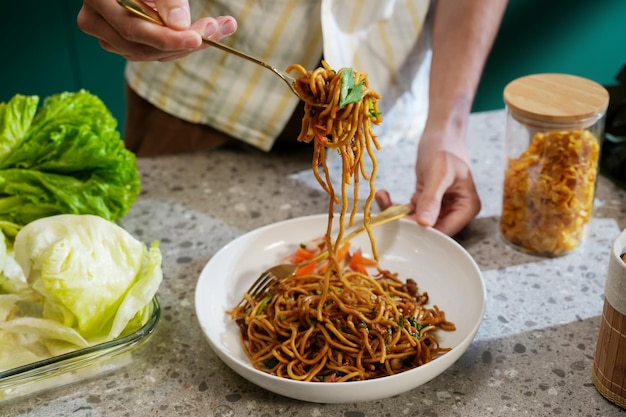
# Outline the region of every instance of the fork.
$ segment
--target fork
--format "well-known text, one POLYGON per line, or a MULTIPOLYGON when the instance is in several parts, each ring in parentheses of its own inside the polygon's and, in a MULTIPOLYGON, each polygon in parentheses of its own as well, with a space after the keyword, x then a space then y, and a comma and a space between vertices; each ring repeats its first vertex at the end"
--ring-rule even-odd
MULTIPOLYGON (((285 82, 296 96, 300 99, 312 105, 320 107, 325 107, 328 105, 321 103, 314 103, 301 96, 295 88, 295 78, 285 72, 281 71, 267 63, 245 53, 233 48, 205 37, 202 37, 202 42, 216 48, 252 62, 265 68, 271 71, 285 82)), ((157 11, 153 9, 141 0, 117 0, 119 4, 135 15, 164 27, 164 23, 157 11)))
MULTIPOLYGON (((308 264, 321 261, 330 255, 326 249, 313 258, 297 264, 280 264, 272 267, 263 272, 250 287, 246 293, 253 299, 258 299, 270 289, 286 279, 294 275, 299 268, 308 264)), ((411 211, 407 205, 392 205, 371 219, 369 223, 370 228, 378 226, 403 217, 411 211)), ((361 225, 346 235, 338 244, 339 247, 343 242, 347 242, 366 230, 365 225, 361 225)), ((248 303, 248 299, 244 296, 237 305, 236 307, 244 306, 248 303)))

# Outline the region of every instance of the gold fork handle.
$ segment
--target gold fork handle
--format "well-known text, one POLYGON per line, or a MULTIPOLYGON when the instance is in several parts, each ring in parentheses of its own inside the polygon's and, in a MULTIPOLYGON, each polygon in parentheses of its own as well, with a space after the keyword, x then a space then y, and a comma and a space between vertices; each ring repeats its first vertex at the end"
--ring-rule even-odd
MULTIPOLYGON (((380 225, 403 217, 409 214, 410 210, 408 206, 404 205, 392 205, 377 215, 370 219, 369 226, 371 228, 375 227, 380 225)), ((342 239, 342 242, 351 240, 358 235, 366 230, 364 225, 358 226, 358 228, 351 232, 342 239)))
MULTIPOLYGON (((369 223, 369 227, 372 228, 406 216, 410 211, 409 207, 405 205, 392 205, 371 219, 369 223)), ((365 225, 361 225, 345 236, 343 238, 338 244, 338 247, 345 242, 349 241, 366 230, 365 225)), ((325 250, 313 258, 304 262, 299 265, 304 265, 323 260, 329 255, 328 250, 325 250)))
MULTIPOLYGON (((295 81, 291 76, 280 71, 267 63, 247 54, 223 44, 212 40, 202 36, 202 42, 216 48, 252 62, 272 71, 277 75, 297 94, 293 85, 295 81)), ((141 0, 117 0, 119 4, 135 15, 152 22, 163 26, 165 25, 162 19, 156 10, 153 9, 141 0)))

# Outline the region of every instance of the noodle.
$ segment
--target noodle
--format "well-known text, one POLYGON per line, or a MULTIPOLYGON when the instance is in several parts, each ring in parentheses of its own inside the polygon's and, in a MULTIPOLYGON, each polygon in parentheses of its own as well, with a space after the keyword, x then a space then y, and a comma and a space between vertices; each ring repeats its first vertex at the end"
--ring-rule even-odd
POLYGON ((303 252, 309 259, 323 251, 328 251, 328 259, 299 269, 295 275, 285 280, 257 299, 245 294, 248 304, 234 309, 229 313, 239 326, 242 345, 256 369, 293 380, 338 382, 376 378, 401 372, 422 365, 450 349, 441 346, 433 333, 437 330, 455 330, 454 324, 446 320, 444 312, 437 307, 427 308, 428 294, 419 292, 417 284, 410 278, 405 284, 394 274, 378 267, 375 241, 369 225, 371 205, 374 199, 377 163, 374 151, 380 147, 371 125, 382 123, 376 102, 381 97, 369 88, 366 74, 347 69, 335 72, 323 61, 322 66, 308 73, 301 65, 292 65, 286 71, 300 71, 295 87, 306 103, 299 141, 314 143, 312 167, 315 178, 330 197, 327 230, 324 238, 300 248, 287 262, 296 264, 303 260, 296 257, 303 252), (374 260, 365 259, 359 250, 349 253, 349 242, 342 244, 346 224, 352 225, 357 211, 359 182, 361 178, 369 181, 370 191, 365 201, 363 221, 371 243, 374 260), (341 190, 339 196, 335 193, 327 164, 328 149, 338 152, 342 161, 341 190), (340 206, 337 236, 332 235, 333 217, 336 203, 340 206), (348 187, 352 183, 353 202, 349 217, 348 187), (365 266, 377 269, 371 277, 365 266), (369 156, 372 168, 368 172, 366 160, 369 156))
POLYGON ((395 274, 380 269, 373 277, 344 269, 341 274, 332 273, 295 276, 287 279, 262 300, 249 300, 252 306, 249 317, 238 317, 237 322, 241 329, 244 350, 257 369, 290 379, 308 381, 333 381, 364 380, 397 373, 420 366, 450 349, 441 347, 433 332, 438 329, 453 330, 455 325, 446 320, 445 313, 436 307, 426 308, 428 293, 411 292, 412 280, 407 284, 402 283, 395 274), (325 299, 318 290, 328 278, 329 292, 325 299), (318 308, 324 298, 325 304, 320 321, 318 315, 318 308))
MULTIPOLYGON (((378 110, 377 100, 381 97, 369 87, 367 75, 348 68, 335 72, 323 61, 321 67, 309 73, 301 65, 293 65, 287 68, 287 72, 297 71, 302 74, 296 81, 295 88, 305 102, 305 115, 302 122, 301 133, 296 140, 304 142, 314 142, 314 148, 312 165, 314 176, 330 197, 328 227, 326 236, 330 238, 335 203, 339 202, 341 206, 337 242, 343 238, 345 219, 349 204, 347 188, 352 182, 353 194, 353 204, 349 221, 351 226, 357 210, 359 184, 361 176, 368 181, 370 191, 363 208, 365 229, 373 243, 373 235, 369 226, 371 204, 374 200, 375 190, 374 180, 376 175, 377 167, 375 152, 380 146, 372 130, 372 124, 380 124, 382 119, 378 110), (328 149, 339 152, 342 162, 341 200, 335 195, 326 161, 328 149), (347 96, 346 82, 362 93, 358 101, 341 104, 342 95, 347 96), (367 172, 366 155, 372 163, 371 171, 367 172), (322 167, 323 175, 319 171, 322 167)), ((372 247, 376 259, 378 258, 374 243, 372 247)), ((332 254, 333 250, 331 242, 327 242, 332 254)))

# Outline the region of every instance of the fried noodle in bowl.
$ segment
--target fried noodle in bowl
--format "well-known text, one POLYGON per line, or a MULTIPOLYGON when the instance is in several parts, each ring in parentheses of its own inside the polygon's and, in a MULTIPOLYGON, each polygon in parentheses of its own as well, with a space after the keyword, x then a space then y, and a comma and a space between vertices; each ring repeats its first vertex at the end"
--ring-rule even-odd
MULTIPOLYGON (((298 400, 321 403, 351 403, 377 400, 401 394, 422 385, 436 377, 443 378, 443 384, 454 384, 454 380, 464 373, 463 369, 473 366, 475 352, 452 373, 439 376, 459 360, 467 350, 475 336, 484 315, 486 294, 480 270, 468 252, 454 240, 434 229, 421 227, 413 219, 402 219, 373 228, 380 257, 379 263, 403 278, 412 276, 445 313, 447 318, 456 325, 456 331, 436 331, 441 346, 452 349, 425 364, 406 371, 378 378, 337 383, 308 382, 279 377, 255 368, 241 343, 241 333, 235 321, 224 312, 233 308, 260 273, 291 254, 304 236, 318 236, 326 226, 328 219, 326 213, 273 223, 243 234, 227 244, 211 257, 200 274, 195 292, 195 309, 200 328, 213 351, 221 361, 236 373, 261 389, 246 385, 206 352, 208 377, 222 379, 225 387, 233 387, 251 401, 261 397, 281 401, 278 397, 267 397, 267 391, 298 400)), ((363 234, 351 240, 351 247, 363 249, 364 256, 371 258, 368 235, 363 234)), ((362 222, 362 214, 357 214, 354 222, 362 222)), ((338 215, 333 222, 338 223, 338 215)))
MULTIPOLYGON (((426 292, 420 292, 414 280, 401 281, 395 273, 380 269, 371 277, 363 265, 377 263, 362 260, 361 251, 343 254, 339 269, 329 268, 332 263, 311 264, 316 268, 312 271, 300 271, 284 281, 263 298, 258 300, 251 299, 251 307, 242 312, 233 312, 242 333, 242 345, 255 368, 282 377, 305 381, 342 382, 354 380, 363 380, 396 374, 430 362, 435 357, 450 350, 440 346, 435 334, 438 329, 455 330, 454 324, 446 320, 445 315, 437 306, 426 307, 429 297, 426 292)), ((301 252, 312 253, 300 248, 294 256, 301 252)))
POLYGON ((382 121, 377 105, 380 96, 369 88, 366 74, 344 68, 336 73, 324 62, 322 67, 310 72, 297 65, 288 68, 288 72, 295 70, 303 74, 296 80, 296 88, 305 101, 305 113, 298 141, 314 143, 312 168, 316 178, 330 198, 326 233, 318 244, 300 248, 286 261, 294 264, 302 261, 297 256, 312 257, 327 250, 328 259, 303 267, 293 276, 281 282, 260 296, 244 295, 249 302, 228 312, 241 328, 241 343, 256 369, 281 377, 305 381, 342 382, 382 377, 405 371, 429 362, 450 349, 440 346, 435 333, 440 329, 452 331, 456 328, 437 306, 425 307, 429 299, 427 292, 420 292, 416 283, 411 279, 404 283, 393 273, 378 266, 378 256, 375 239, 369 226, 370 210, 375 191, 374 181, 377 167, 375 151, 379 146, 371 126, 382 121), (363 258, 360 250, 349 252, 349 243, 340 246, 346 225, 353 225, 357 209, 360 177, 369 181, 370 192, 365 201, 362 219, 370 240, 374 259, 363 258), (342 181, 339 195, 334 191, 326 161, 328 150, 339 152, 342 162, 342 181), (339 207, 338 230, 333 234, 333 219, 336 203, 339 207), (349 209, 348 186, 352 185, 353 205, 349 209), (373 163, 371 171, 367 170, 366 157, 373 163))
POLYGON ((312 171, 329 198, 328 214, 291 219, 254 230, 232 241, 211 258, 201 273, 196 290, 196 311, 200 325, 214 351, 229 367, 248 380, 270 391, 300 400, 324 403, 342 403, 376 400, 405 392, 430 380, 452 365, 465 351, 475 336, 484 313, 485 288, 479 268, 469 254, 455 241, 434 229, 421 227, 414 220, 404 219, 370 228, 370 209, 375 193, 374 181, 377 167, 375 151, 380 148, 371 126, 382 122, 377 105, 378 95, 369 88, 366 75, 349 69, 334 71, 325 64, 310 73, 296 64, 287 70, 301 72, 296 87, 307 97, 300 141, 314 143, 312 171), (326 252, 326 258, 299 268, 294 276, 254 297, 245 293, 259 273, 280 262, 296 263, 326 252), (326 160, 329 151, 338 153, 342 162, 341 188, 337 193, 332 184, 326 160), (346 227, 361 222, 368 233, 343 242, 346 227), (362 180, 369 181, 369 194, 364 198, 363 212, 358 212, 359 184, 362 180), (248 304, 235 307, 244 293, 248 304), (430 304, 431 300, 441 303, 445 309, 430 304), (444 311, 452 313, 454 320, 448 320, 444 311))

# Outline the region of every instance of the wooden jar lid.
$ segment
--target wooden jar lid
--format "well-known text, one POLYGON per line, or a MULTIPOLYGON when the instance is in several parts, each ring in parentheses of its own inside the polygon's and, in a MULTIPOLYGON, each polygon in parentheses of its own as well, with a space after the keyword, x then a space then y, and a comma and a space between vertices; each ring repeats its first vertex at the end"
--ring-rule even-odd
POLYGON ((536 121, 558 123, 574 123, 587 121, 591 119, 596 120, 605 113, 609 102, 609 95, 607 90, 596 82, 574 75, 551 73, 530 75, 519 78, 509 83, 504 90, 504 101, 511 112, 523 117, 536 121))

